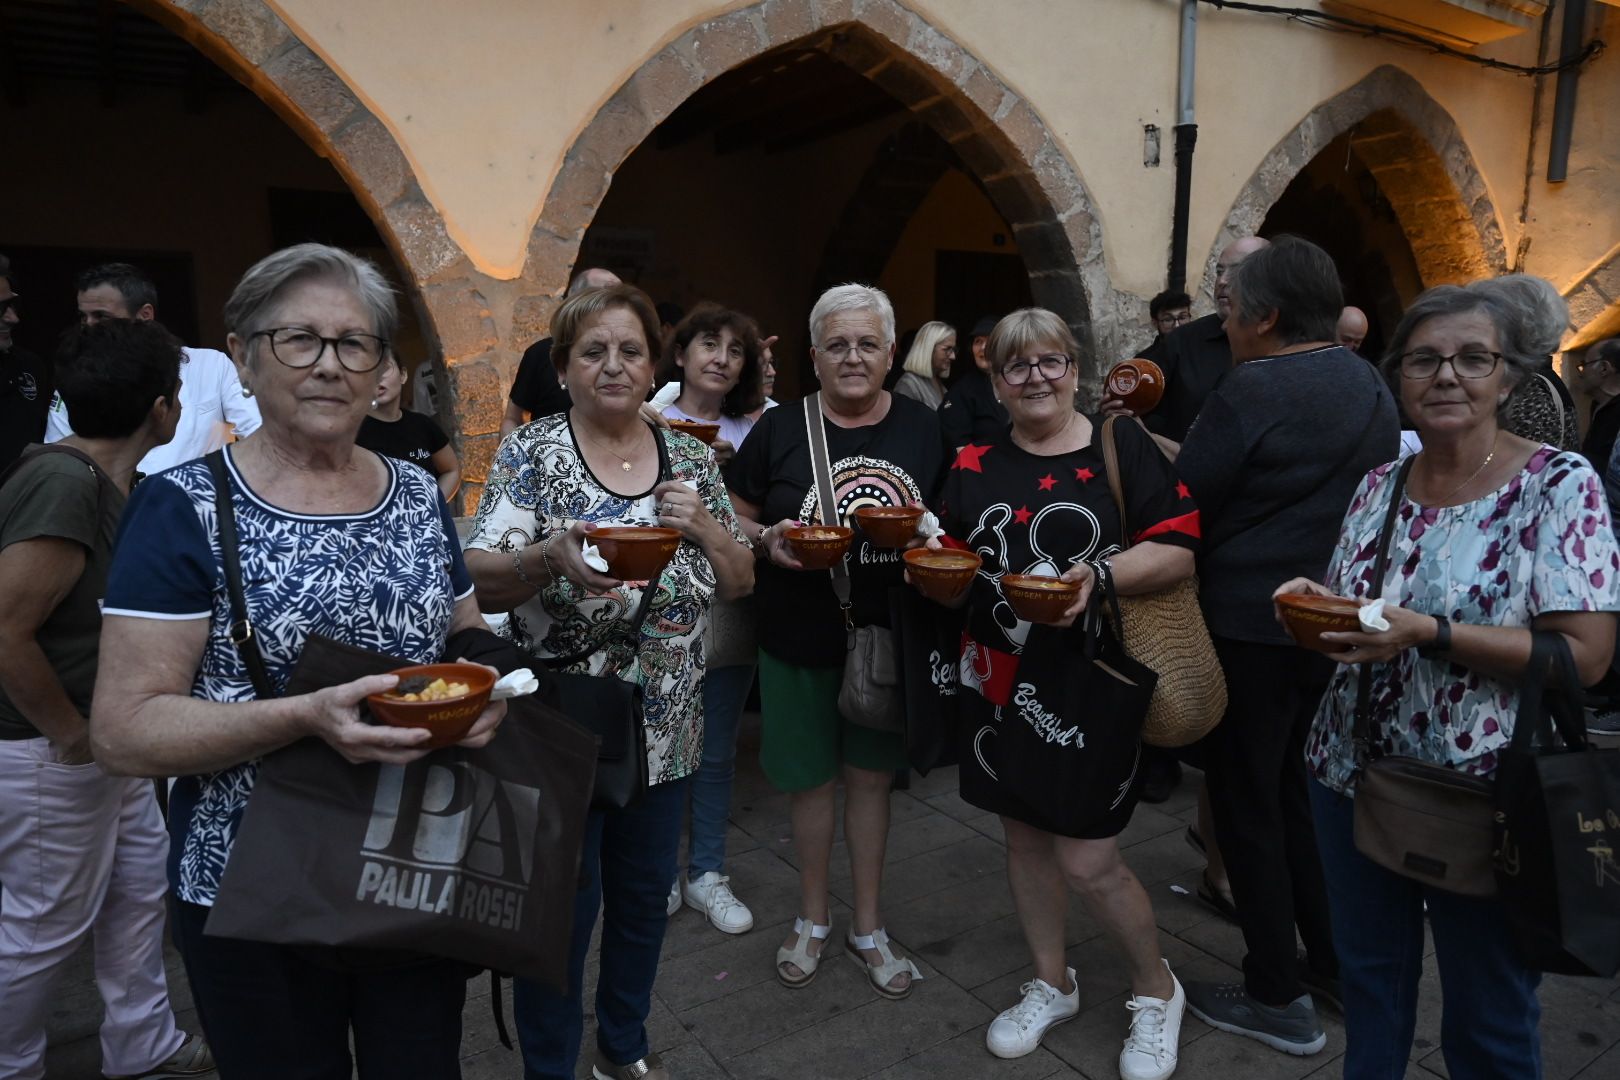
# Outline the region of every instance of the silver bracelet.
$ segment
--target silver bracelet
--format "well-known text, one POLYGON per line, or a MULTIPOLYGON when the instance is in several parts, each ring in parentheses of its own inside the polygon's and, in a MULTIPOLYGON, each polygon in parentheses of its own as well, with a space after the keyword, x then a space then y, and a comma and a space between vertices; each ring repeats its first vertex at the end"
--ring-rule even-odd
POLYGON ((556 573, 549 561, 549 545, 555 538, 557 534, 552 534, 541 541, 540 548, 542 562, 548 579, 554 584, 561 584, 565 579, 556 573))
MULTIPOLYGON (((522 550, 511 553, 512 563, 515 574, 521 582, 538 592, 541 586, 531 580, 526 573, 521 562, 522 556, 522 550)), ((544 559, 544 550, 542 546, 542 556, 544 559)))

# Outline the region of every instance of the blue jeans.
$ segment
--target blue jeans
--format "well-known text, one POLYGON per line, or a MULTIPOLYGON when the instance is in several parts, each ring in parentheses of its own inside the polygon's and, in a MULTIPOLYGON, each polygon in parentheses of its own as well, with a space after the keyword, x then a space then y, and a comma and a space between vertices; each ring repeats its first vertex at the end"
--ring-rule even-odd
POLYGON ((585 962, 599 906, 604 913, 595 1007, 598 1049, 615 1065, 630 1064, 650 1052, 645 1026, 667 922, 666 901, 676 871, 682 816, 689 785, 684 779, 653 785, 636 803, 621 811, 592 810, 587 818, 580 864, 581 885, 576 895, 568 977, 571 991, 564 995, 531 980, 514 979, 514 1016, 523 1055, 525 1080, 573 1080, 583 1032, 582 993, 585 962))
POLYGON ((689 876, 694 879, 707 872, 722 872, 724 867, 726 839, 740 719, 753 678, 754 665, 746 664, 710 669, 705 674, 703 697, 705 729, 701 764, 691 782, 691 810, 689 876))
POLYGON ((1347 1034, 1343 1076, 1348 1080, 1402 1080, 1414 1036, 1424 941, 1423 906, 1427 902, 1443 996, 1441 1046, 1452 1080, 1535 1078, 1540 1076, 1538 972, 1526 969, 1516 956, 1506 914, 1497 900, 1469 898, 1428 887, 1383 869, 1360 854, 1353 843, 1353 802, 1313 780, 1309 784, 1318 845, 1331 903, 1332 930, 1339 961, 1347 1034))

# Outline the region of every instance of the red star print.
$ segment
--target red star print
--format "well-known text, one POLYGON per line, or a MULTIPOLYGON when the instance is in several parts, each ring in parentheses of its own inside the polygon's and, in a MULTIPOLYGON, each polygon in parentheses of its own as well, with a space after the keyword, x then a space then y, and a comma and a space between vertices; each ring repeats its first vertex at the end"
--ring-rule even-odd
POLYGON ((1178 497, 1185 499, 1190 498, 1190 491, 1184 482, 1178 482, 1176 489, 1178 497))
POLYGON ((1021 525, 1027 524, 1033 515, 1026 506, 1020 508, 1014 512, 1014 516, 1017 523, 1021 525))
POLYGON ((1050 491, 1054 489, 1056 484, 1055 478, 1049 473, 1038 481, 1038 486, 1041 491, 1050 491))
POLYGON ((1093 471, 1088 468, 1076 468, 1075 473, 1076 479, 1088 483, 1095 475, 1093 471))
POLYGON ((982 473, 980 459, 992 448, 988 446, 978 446, 970 443, 962 447, 953 463, 952 468, 982 473))

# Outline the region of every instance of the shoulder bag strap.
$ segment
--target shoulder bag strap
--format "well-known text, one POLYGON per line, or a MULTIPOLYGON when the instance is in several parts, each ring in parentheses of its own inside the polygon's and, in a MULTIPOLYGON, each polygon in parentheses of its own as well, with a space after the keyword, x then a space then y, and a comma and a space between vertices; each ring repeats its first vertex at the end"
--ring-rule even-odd
MULTIPOLYGON (((1389 553, 1403 491, 1417 455, 1410 455, 1401 462, 1394 476, 1390 498, 1382 526, 1373 571, 1371 599, 1381 598, 1388 566, 1389 553)), ((1357 772, 1365 766, 1370 751, 1372 732, 1370 699, 1371 685, 1371 664, 1362 665, 1358 676, 1357 699, 1353 736, 1357 772)))
POLYGON ((219 449, 204 458, 214 483, 216 516, 220 539, 222 564, 230 602, 232 621, 229 628, 229 637, 241 655, 258 698, 266 699, 278 696, 269 678, 248 611, 242 578, 237 530, 229 476, 224 457, 224 449, 219 449))
POLYGON ((1119 463, 1116 435, 1117 416, 1110 415, 1104 419, 1102 426, 1102 451, 1110 489, 1118 511, 1122 530, 1123 547, 1128 548, 1132 546, 1128 515, 1119 463))
MULTIPOLYGON (((805 423, 816 487, 820 525, 841 525, 837 512, 836 494, 833 484, 823 416, 820 406, 820 391, 807 396, 804 400, 805 423)), ((842 611, 847 630, 853 631, 851 587, 845 559, 840 559, 829 570, 834 591, 842 611)))
MULTIPOLYGON (((628 635, 639 644, 640 633, 646 623, 656 591, 656 581, 650 581, 642 591, 642 595, 628 635)), ((658 478, 660 484, 673 476, 666 443, 660 431, 655 428, 654 433, 659 465, 658 478)), ((562 669, 587 659, 599 649, 592 649, 564 657, 543 661, 547 668, 562 669)))

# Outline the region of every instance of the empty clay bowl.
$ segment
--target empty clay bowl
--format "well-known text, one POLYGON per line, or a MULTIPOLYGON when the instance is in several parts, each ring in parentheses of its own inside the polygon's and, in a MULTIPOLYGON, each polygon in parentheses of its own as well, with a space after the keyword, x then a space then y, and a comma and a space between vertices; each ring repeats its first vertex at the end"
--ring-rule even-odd
POLYGON ((691 435, 706 444, 711 444, 718 436, 721 425, 717 423, 670 419, 668 422, 671 429, 691 435))
POLYGON ((622 581, 649 581, 657 577, 675 554, 680 542, 680 534, 676 529, 659 527, 613 526, 594 529, 587 533, 588 540, 596 546, 609 567, 609 575, 622 581))
POLYGON ((1159 402, 1165 390, 1164 375, 1161 368, 1153 361, 1142 358, 1135 358, 1117 363, 1108 373, 1105 379, 1105 388, 1108 396, 1121 401, 1134 415, 1142 415, 1152 410, 1159 402))
POLYGON ((1342 651, 1343 647, 1321 642, 1320 635, 1325 632, 1356 631, 1360 629, 1358 612, 1361 605, 1354 599, 1306 594, 1285 594, 1274 598, 1287 630, 1299 646, 1325 653, 1342 651))
POLYGON ((954 549, 933 550, 925 548, 908 549, 903 556, 911 584, 927 597, 941 603, 952 603, 969 587, 982 563, 980 556, 971 552, 954 549))
POLYGON ((479 665, 458 663, 442 663, 407 667, 389 672, 402 680, 420 676, 430 681, 440 677, 447 683, 463 683, 469 687, 469 693, 460 697, 435 701, 407 701, 395 696, 398 690, 368 696, 366 700, 373 717, 388 726, 425 728, 434 734, 423 747, 438 748, 454 744, 465 736, 487 704, 497 676, 490 669, 479 665))
POLYGON ((1055 623, 1075 600, 1080 588, 1078 583, 1063 582, 1058 577, 1038 575, 1006 574, 1001 579, 1000 586, 1003 595, 1018 618, 1034 623, 1055 623))
POLYGON ((867 536, 875 546, 886 548, 896 548, 903 547, 916 537, 918 524, 925 509, 920 506, 863 506, 855 510, 854 516, 867 536))
POLYGON ((806 569, 828 569, 841 559, 850 546, 854 530, 845 526, 810 525, 790 528, 784 534, 795 556, 806 569))

